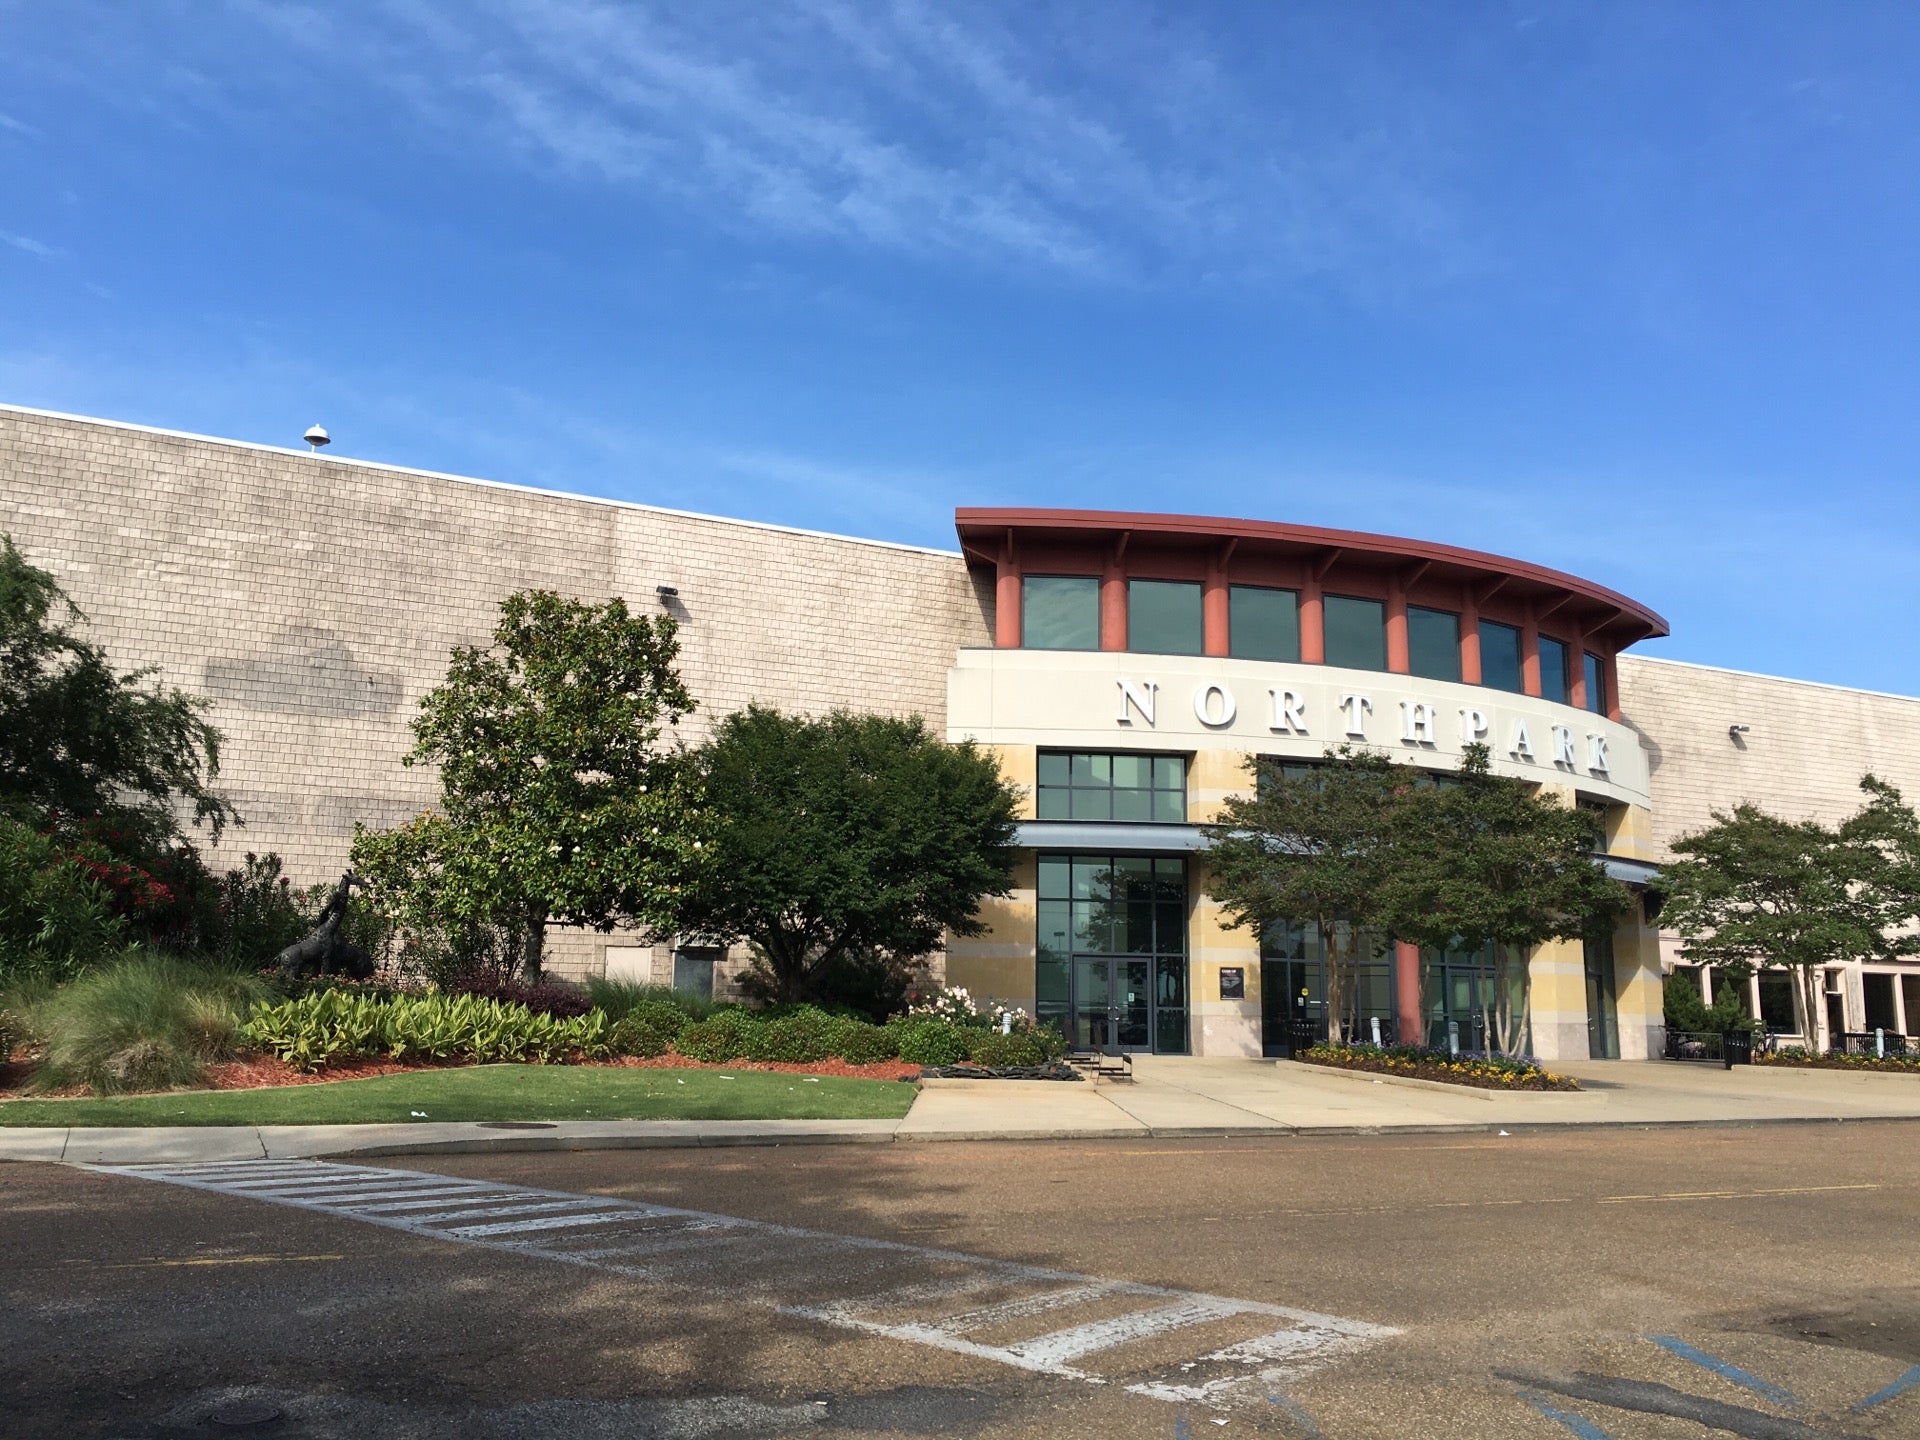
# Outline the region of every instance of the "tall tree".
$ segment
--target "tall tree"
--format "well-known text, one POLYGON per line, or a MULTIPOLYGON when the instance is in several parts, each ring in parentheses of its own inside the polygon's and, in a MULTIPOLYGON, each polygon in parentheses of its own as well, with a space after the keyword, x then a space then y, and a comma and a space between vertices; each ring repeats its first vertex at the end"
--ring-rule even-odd
POLYGON ((1344 745, 1326 750, 1322 764, 1292 773, 1270 757, 1248 757, 1254 793, 1227 800, 1216 823, 1208 826, 1210 890, 1235 925, 1263 934, 1278 921, 1314 922, 1322 938, 1326 959, 1329 1036, 1339 1042, 1357 1030, 1357 981, 1363 930, 1385 930, 1382 900, 1401 862, 1400 851, 1407 833, 1398 818, 1416 781, 1415 772, 1377 753, 1344 745))
POLYGON ((10 536, 0 536, 0 810, 37 821, 86 822, 92 834, 130 841, 130 848, 150 850, 183 839, 182 814, 206 826, 214 840, 239 816, 213 785, 219 773, 220 734, 203 716, 210 703, 157 681, 152 669, 116 673, 103 649, 82 637, 74 628, 86 618, 49 573, 28 563, 10 536))
POLYGON ((1711 815, 1711 824, 1674 842, 1677 859, 1662 867, 1663 923, 1680 932, 1687 958, 1743 974, 1762 968, 1784 967, 1796 973, 1806 1037, 1811 1047, 1819 1030, 1823 972, 1827 966, 1858 960, 1920 953, 1920 936, 1911 927, 1920 914, 1920 824, 1897 790, 1868 774, 1860 783, 1868 798, 1862 809, 1837 826, 1778 818, 1747 802, 1711 815))
POLYGON ((416 744, 403 763, 439 765, 440 808, 393 832, 356 832, 354 860, 403 918, 417 924, 498 925, 520 936, 519 966, 531 977, 541 973, 548 924, 660 930, 671 926, 680 895, 700 860, 698 784, 685 755, 663 743, 663 732, 695 707, 675 670, 678 628, 670 617, 633 616, 619 597, 598 606, 536 589, 503 600, 491 647, 457 647, 444 682, 424 696, 413 724, 416 744))
POLYGON ((1401 940, 1440 950, 1462 950, 1480 955, 1482 1013, 1490 1046, 1512 1056, 1526 1047, 1531 997, 1529 951, 1546 941, 1584 939, 1611 926, 1632 900, 1625 886, 1607 876, 1593 854, 1601 838, 1597 819, 1579 808, 1561 804, 1523 780, 1493 774, 1486 745, 1469 745, 1455 776, 1414 790, 1397 818, 1404 835, 1398 863, 1381 900, 1388 922, 1401 940))
POLYGON ((984 933, 976 912, 982 899, 1010 893, 1016 801, 995 760, 972 744, 943 742, 920 719, 836 712, 815 720, 752 705, 722 720, 699 755, 702 780, 714 821, 710 861, 681 904, 679 929, 722 943, 750 941, 764 961, 772 999, 831 999, 831 976, 847 962, 875 956, 899 967, 919 960, 938 948, 947 933, 965 936, 984 933))

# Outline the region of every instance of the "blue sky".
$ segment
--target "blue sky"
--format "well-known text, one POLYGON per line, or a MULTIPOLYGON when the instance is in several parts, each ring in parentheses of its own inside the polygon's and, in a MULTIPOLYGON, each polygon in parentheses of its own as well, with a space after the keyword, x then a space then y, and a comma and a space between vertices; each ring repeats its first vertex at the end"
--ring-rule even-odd
POLYGON ((1909 4, 1020 4, 690 3, 40 3, 0 0, 0 400, 279 444, 325 422, 338 454, 945 547, 959 503, 1181 510, 1293 520, 1442 539, 1551 564, 1611 584, 1667 613, 1676 634, 1651 654, 1916 694, 1920 653, 1920 10, 1909 4))

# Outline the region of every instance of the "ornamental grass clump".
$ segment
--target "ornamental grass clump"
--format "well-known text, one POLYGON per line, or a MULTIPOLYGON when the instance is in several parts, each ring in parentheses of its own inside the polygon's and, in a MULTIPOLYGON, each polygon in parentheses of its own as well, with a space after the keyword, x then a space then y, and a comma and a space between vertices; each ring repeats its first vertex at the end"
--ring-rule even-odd
POLYGON ((201 1081, 207 1063, 229 1057, 237 1047, 246 1010, 268 993, 263 981, 244 972, 167 956, 138 952, 80 977, 37 1004, 30 1027, 44 1044, 28 1082, 29 1088, 40 1091, 87 1087, 99 1095, 190 1086, 201 1081))
POLYGON ((723 1004, 709 996, 667 985, 598 977, 586 980, 586 992, 591 1003, 617 1021, 644 1005, 669 1007, 688 1020, 705 1020, 722 1008, 723 1004))

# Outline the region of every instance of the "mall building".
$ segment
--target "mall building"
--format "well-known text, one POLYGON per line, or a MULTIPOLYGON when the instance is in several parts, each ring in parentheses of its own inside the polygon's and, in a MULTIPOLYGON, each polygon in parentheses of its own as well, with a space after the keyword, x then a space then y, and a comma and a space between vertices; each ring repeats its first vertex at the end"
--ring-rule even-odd
MULTIPOLYGON (((0 407, 0 528, 72 594, 115 661, 210 698, 224 737, 223 780, 246 821, 210 859, 273 849, 301 884, 339 873, 356 823, 392 826, 433 803, 434 777, 400 765, 417 699, 441 678, 452 646, 486 642, 501 597, 528 586, 667 611, 681 623, 682 673, 702 708, 681 727, 690 741, 749 700, 812 714, 836 707, 915 714, 994 753, 1023 800, 1013 892, 984 906, 985 934, 952 940, 941 962, 947 982, 1030 1010, 1088 1046, 1175 1055, 1285 1055, 1296 1020, 1322 1020, 1322 940, 1309 925, 1233 929, 1209 894, 1204 824, 1250 783, 1249 756, 1309 764, 1333 744, 1364 745, 1436 772, 1455 768, 1467 743, 1488 745, 1495 768, 1594 811, 1606 837, 1600 863, 1642 897, 1611 932, 1531 954, 1533 1051, 1544 1058, 1646 1056, 1659 1042, 1662 978, 1682 957, 1657 927, 1657 869, 1671 842, 1742 799, 1791 817, 1836 820, 1859 806, 1858 777, 1869 770, 1920 798, 1920 700, 1634 656, 1630 647, 1668 632, 1657 612, 1603 586, 1535 564, 1430 542, 1256 520, 1028 509, 957 509, 955 550, 922 549, 11 407, 0 407)), ((1360 977, 1363 1028, 1478 1047, 1480 959, 1376 943, 1360 977)), ((1748 997, 1773 1030, 1820 1044, 1844 1029, 1920 1033, 1920 965, 1836 966, 1821 1015, 1798 1015, 1792 990, 1763 975, 1748 997)), ((727 989, 745 956, 569 931, 552 941, 553 968, 727 989)))

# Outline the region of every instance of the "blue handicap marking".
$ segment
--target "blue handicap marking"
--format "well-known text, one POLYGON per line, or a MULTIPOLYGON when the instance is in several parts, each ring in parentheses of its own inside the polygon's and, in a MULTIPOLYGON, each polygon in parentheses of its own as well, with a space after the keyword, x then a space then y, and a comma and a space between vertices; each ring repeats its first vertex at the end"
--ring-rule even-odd
POLYGON ((1609 1433, 1580 1415, 1558 1409, 1536 1394, 1522 1391, 1516 1393, 1520 1399, 1534 1408, 1545 1417, 1555 1421, 1581 1440, 1613 1440, 1609 1433))
POLYGON ((1920 1385, 1920 1364, 1910 1368, 1896 1380, 1851 1407, 1855 1412, 1867 1410, 1884 1403, 1915 1387, 1920 1385))
POLYGON ((1271 1394, 1267 1397, 1269 1402, 1279 1407, 1285 1415, 1297 1425, 1308 1440, 1324 1440, 1323 1433, 1304 1407, 1290 1397, 1282 1394, 1271 1394))
POLYGON ((1655 1335, 1646 1337, 1653 1343, 1675 1355, 1747 1389, 1778 1405, 1797 1408, 1802 1402, 1790 1392, 1728 1362, 1708 1354, 1672 1335, 1655 1335))

